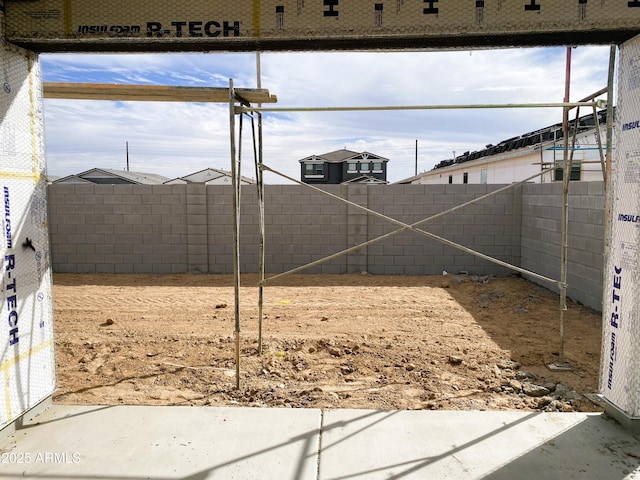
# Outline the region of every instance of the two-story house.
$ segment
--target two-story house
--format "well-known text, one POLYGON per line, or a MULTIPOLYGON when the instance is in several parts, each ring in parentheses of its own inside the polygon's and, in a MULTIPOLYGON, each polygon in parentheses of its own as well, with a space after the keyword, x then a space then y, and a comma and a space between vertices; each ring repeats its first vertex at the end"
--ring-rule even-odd
POLYGON ((388 159, 368 152, 358 152, 342 149, 320 155, 313 155, 299 160, 301 167, 301 181, 310 184, 373 183, 387 184, 387 165, 388 159))

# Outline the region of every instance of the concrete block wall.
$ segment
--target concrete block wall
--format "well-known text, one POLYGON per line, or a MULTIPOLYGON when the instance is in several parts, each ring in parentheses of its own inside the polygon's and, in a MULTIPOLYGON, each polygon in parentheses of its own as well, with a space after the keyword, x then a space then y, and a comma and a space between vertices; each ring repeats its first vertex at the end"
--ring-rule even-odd
MULTIPOLYGON (((291 185, 265 185, 265 264, 267 273, 281 273, 330 255, 344 249, 347 241, 348 225, 357 223, 357 219, 348 217, 346 204, 303 186, 291 185)), ((209 246, 209 273, 233 273, 233 215, 232 186, 208 186, 207 191, 209 246)), ((240 223, 240 267, 242 272, 251 273, 257 272, 259 259, 259 208, 255 186, 243 186, 241 190, 240 223)), ((304 270, 310 273, 345 273, 351 270, 348 266, 355 260, 351 255, 337 258, 326 263, 304 270)), ((344 185, 324 186, 326 191, 336 195, 348 194, 344 185)))
MULTIPOLYGON (((193 185, 162 186, 102 185, 50 185, 49 193, 53 263, 56 272, 157 273, 233 273, 233 219, 232 186, 193 185)), ((267 272, 272 273, 287 271, 355 246, 402 227, 371 215, 354 204, 360 205, 403 222, 414 223, 496 188, 476 185, 424 186, 414 185, 371 186, 361 185, 338 185, 322 187, 325 191, 349 200, 349 204, 301 185, 265 185, 265 247, 267 272)), ((406 231, 304 271, 314 273, 438 274, 445 270, 453 272, 464 270, 474 273, 505 273, 505 269, 410 231, 406 231)), ((519 193, 510 191, 423 225, 423 229, 512 263, 519 263, 519 193)), ((241 197, 241 241, 240 250, 241 272, 256 272, 258 263, 259 211, 255 186, 244 186, 241 197)))
MULTIPOLYGON (((49 192, 51 244, 53 272, 158 273, 233 273, 233 222, 232 187, 195 185, 148 186, 118 185, 50 185, 49 192)), ((422 224, 418 228, 504 261, 553 278, 559 278, 561 184, 528 184, 504 192, 422 224)), ((268 273, 280 273, 323 258, 403 227, 304 186, 294 185, 265 185, 266 268, 268 273)), ((471 274, 506 274, 509 270, 417 233, 407 230, 303 271, 311 273, 432 274, 467 272, 471 274)), ((570 297, 593 308, 600 308, 604 228, 604 196, 602 183, 571 183, 570 204, 568 284, 570 297)), ((323 187, 326 191, 404 223, 412 224, 500 188, 494 185, 334 185, 323 187)), ((259 211, 255 186, 243 186, 241 197, 241 226, 240 265, 242 272, 251 273, 258 271, 259 211)))
POLYGON ((48 191, 52 262, 54 272, 83 273, 183 273, 188 271, 189 260, 185 186, 95 185, 50 185, 48 191))
MULTIPOLYGON (((402 227, 365 211, 359 205, 402 222, 411 224, 456 205, 462 199, 468 201, 497 187, 464 185, 442 186, 395 185, 385 186, 347 185, 324 186, 323 190, 352 202, 346 203, 303 186, 281 185, 266 185, 265 190, 266 269, 270 274, 287 271, 341 252, 402 227)), ((467 271, 471 274, 505 274, 506 269, 410 231, 406 231, 316 266, 305 269, 307 273, 343 274, 368 272, 374 274, 441 274, 444 269, 450 272, 467 271)), ((518 192, 511 192, 487 200, 423 226, 426 231, 435 231, 439 234, 510 263, 519 263, 520 209, 518 192), (477 222, 472 226, 462 226, 465 221, 477 222)), ((241 215, 241 271, 256 272, 258 260, 258 208, 253 187, 243 187, 241 215)), ((210 265, 210 272, 232 273, 231 249, 227 249, 227 258, 210 265)), ((232 194, 218 189, 212 192, 210 198, 232 194)), ((228 205, 223 222, 230 224, 232 211, 228 205)), ((218 224, 221 218, 210 216, 210 226, 218 224)), ((220 242, 214 239, 209 248, 221 248, 220 242)))
POLYGON ((184 194, 185 202, 185 215, 187 234, 188 271, 191 273, 207 273, 209 256, 208 239, 207 193, 205 184, 187 184, 184 194))
MULTIPOLYGON (((567 269, 568 296, 572 299, 601 312, 604 255, 605 211, 604 182, 571 182, 569 190, 569 209, 567 269)), ((528 184, 523 187, 521 260, 522 267, 554 279, 560 279, 561 238, 562 226, 562 183, 528 184)), ((545 283, 545 286, 557 292, 558 288, 545 283)))
MULTIPOLYGON (((421 224, 417 228, 436 235, 511 264, 519 265, 520 225, 520 193, 518 189, 512 189, 421 224)), ((375 274, 440 274, 444 271, 455 273, 465 271, 471 274, 507 274, 507 269, 413 231, 406 230, 401 233, 377 243, 368 249, 368 272, 375 274)), ((501 187, 492 185, 389 185, 383 191, 369 190, 369 204, 372 209, 410 225, 482 196, 501 187)), ((402 227, 369 215, 369 238, 377 237, 402 227)))

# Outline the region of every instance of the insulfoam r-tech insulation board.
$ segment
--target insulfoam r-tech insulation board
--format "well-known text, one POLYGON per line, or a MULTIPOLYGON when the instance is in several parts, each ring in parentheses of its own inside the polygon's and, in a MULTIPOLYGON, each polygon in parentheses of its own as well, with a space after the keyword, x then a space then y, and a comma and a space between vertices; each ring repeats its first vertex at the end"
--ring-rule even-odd
POLYGON ((0 127, 0 192, 3 207, 0 216, 0 259, 2 263, 2 301, 0 305, 0 429, 5 426, 49 396, 55 388, 52 292, 49 250, 42 110, 41 79, 38 55, 8 46, 0 52, 3 67, 0 80, 0 109, 2 116, 0 127))
POLYGON ((618 98, 616 116, 616 147, 612 164, 611 185, 609 196, 611 217, 606 256, 603 303, 603 343, 601 359, 600 391, 606 399, 630 417, 640 417, 640 330, 640 268, 639 264, 640 234, 640 36, 620 46, 618 86, 618 98))
POLYGON ((640 31, 640 1, 526 0, 348 0, 186 0, 181 2, 161 0, 5 0, 7 39, 37 51, 96 50, 175 50, 192 49, 204 51, 225 50, 351 49, 356 48, 424 48, 460 46, 521 45, 553 45, 612 42, 629 39, 640 31))

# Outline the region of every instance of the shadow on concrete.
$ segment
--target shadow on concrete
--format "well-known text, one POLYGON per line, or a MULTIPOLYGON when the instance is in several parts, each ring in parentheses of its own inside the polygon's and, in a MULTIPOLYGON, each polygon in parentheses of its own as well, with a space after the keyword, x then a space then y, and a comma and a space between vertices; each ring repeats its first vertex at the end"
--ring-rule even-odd
POLYGON ((381 429, 379 424, 370 434, 374 440, 363 438, 348 441, 339 447, 344 450, 331 454, 329 444, 321 450, 320 480, 379 479, 506 479, 510 480, 554 478, 623 480, 633 473, 640 474, 640 443, 613 421, 596 414, 554 414, 534 413, 512 416, 479 412, 439 412, 439 417, 425 412, 423 425, 417 427, 391 419, 381 429), (349 458, 342 466, 339 462, 340 457, 349 458), (378 441, 385 437, 388 443, 378 441), (411 435, 402 435, 409 430, 411 435))
MULTIPOLYGON (((143 425, 134 440, 134 435, 111 439, 108 432, 99 445, 85 445, 81 448, 90 449, 103 447, 105 443, 113 446, 112 452, 104 452, 103 460, 91 466, 91 474, 73 474, 73 466, 63 473, 29 473, 27 464, 19 476, 41 479, 101 479, 136 480, 153 478, 160 480, 195 480, 211 478, 266 479, 273 478, 275 471, 281 472, 281 468, 270 465, 269 455, 281 449, 296 449, 299 453, 298 458, 291 458, 286 468, 292 473, 286 477, 292 480, 317 478, 319 451, 322 432, 345 427, 349 422, 335 422, 329 425, 322 425, 322 411, 318 410, 317 427, 295 436, 286 437, 286 433, 279 435, 274 435, 268 446, 254 450, 242 452, 252 442, 248 440, 244 447, 227 455, 229 460, 212 465, 208 468, 185 475, 151 475, 151 476, 111 474, 112 466, 123 459, 122 452, 138 450, 137 446, 126 447, 126 443, 141 442, 147 445, 156 442, 163 442, 163 438, 144 436, 148 433, 143 425), (257 462, 256 458, 264 455, 262 476, 255 477, 255 469, 250 473, 243 473, 243 463, 249 461, 257 462), (236 472, 236 475, 228 476, 230 472, 236 472)), ((145 409, 149 412, 157 411, 174 412, 165 419, 167 423, 180 425, 180 407, 113 407, 93 408, 74 413, 61 413, 66 410, 73 411, 75 407, 55 406, 51 410, 60 412, 60 418, 46 419, 49 415, 44 414, 45 420, 33 419, 30 424, 19 427, 22 433, 29 436, 28 446, 40 445, 43 451, 55 451, 61 447, 54 441, 50 441, 51 424, 58 422, 57 429, 68 431, 64 435, 76 434, 81 437, 84 431, 99 428, 110 416, 103 416, 105 409, 116 409, 112 421, 118 422, 117 412, 128 408, 145 409), (26 428, 33 430, 25 433, 26 428)), ((345 439, 362 434, 400 412, 360 411, 351 421, 365 421, 382 413, 382 417, 369 421, 349 435, 345 439)), ((3 449, 8 440, 0 441, 0 452, 20 451, 20 438, 16 438, 15 445, 3 449)), ((191 459, 185 458, 182 465, 167 465, 167 471, 188 470, 191 459)), ((16 472, 9 473, 0 471, 0 478, 16 478, 16 472)), ((280 432, 279 425, 268 425, 275 432, 280 432)), ((235 444, 243 439, 234 438, 231 443, 235 444)), ((193 455, 198 456, 204 453, 196 451, 193 455)), ((221 409, 210 408, 209 412, 221 409)), ((229 410, 240 413, 240 409, 229 410)), ((200 428, 206 428, 206 424, 201 424, 200 428)), ((167 452, 168 457, 174 452, 167 452)), ((135 424, 127 426, 135 428, 135 424)))
POLYGON ((633 474, 640 476, 640 439, 629 434, 613 420, 603 416, 589 416, 569 429, 549 439, 535 448, 518 457, 484 477, 493 480, 508 480, 520 478, 602 479, 621 480, 629 478, 633 474))
MULTIPOLYGON (((449 457, 453 457, 457 454, 507 430, 513 428, 519 424, 523 423, 540 414, 534 413, 530 413, 513 422, 508 423, 483 435, 474 438, 465 443, 456 446, 437 455, 432 455, 419 458, 413 458, 395 463, 378 465, 372 468, 366 469, 356 472, 346 473, 342 475, 328 477, 327 480, 345 480, 353 478, 372 478, 375 476, 384 475, 384 478, 390 480, 410 477, 414 479, 416 474, 424 475, 424 478, 437 478, 432 476, 433 472, 427 473, 428 472, 419 473, 435 464, 449 457)), ((345 438, 323 448, 321 454, 324 458, 324 452, 347 440, 345 438)), ((373 464, 378 463, 373 456, 373 464)), ((321 460, 321 472, 323 471, 321 460)))
POLYGON ((291 409, 272 410, 169 407, 73 407, 55 406, 15 434, 13 441, 0 442, 0 452, 81 451, 86 464, 52 465, 50 469, 29 471, 29 465, 9 465, 0 472, 0 478, 67 479, 71 480, 96 479, 138 480, 145 478, 164 480, 202 480, 210 478, 318 480, 381 479, 494 479, 525 480, 541 478, 624 480, 640 474, 640 439, 629 434, 613 421, 599 414, 560 414, 501 412, 436 412, 420 411, 312 410, 301 416, 291 409), (123 474, 125 464, 136 459, 147 461, 148 471, 123 474), (275 417, 283 418, 296 415, 294 435, 282 430, 275 417), (182 447, 180 456, 176 457, 176 445, 190 438, 189 448, 182 447), (253 442, 251 431, 257 431, 259 441, 253 442), (239 421, 249 413, 252 421, 239 421))

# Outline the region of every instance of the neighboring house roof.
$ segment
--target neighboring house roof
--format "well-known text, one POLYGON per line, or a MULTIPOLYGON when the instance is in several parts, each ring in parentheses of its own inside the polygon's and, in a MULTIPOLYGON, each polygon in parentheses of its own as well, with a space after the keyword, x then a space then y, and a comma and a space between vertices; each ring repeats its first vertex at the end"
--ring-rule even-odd
POLYGON ((56 183, 56 184, 60 183, 71 184, 71 183, 76 184, 94 184, 94 182, 92 182, 81 177, 77 175, 71 175, 66 177, 65 177, 54 180, 50 183, 56 183))
MULTIPOLYGON (((498 156, 502 157, 509 152, 515 152, 509 155, 518 155, 517 150, 526 148, 530 151, 537 149, 547 149, 563 142, 563 131, 562 122, 544 128, 502 141, 496 145, 489 144, 482 150, 471 152, 466 152, 452 159, 442 160, 429 171, 393 183, 396 184, 410 184, 424 176, 445 168, 484 158, 484 162, 494 161, 488 157, 498 156)), ((592 113, 579 118, 577 124, 577 134, 582 134, 595 129, 596 121, 592 113)), ((599 125, 606 123, 607 110, 603 110, 597 113, 597 121, 599 125)), ((575 119, 569 121, 569 137, 573 137, 573 131, 576 125, 575 119)))
POLYGON ((423 174, 417 174, 419 175, 414 175, 414 176, 403 179, 396 182, 393 183, 395 184, 411 184, 415 181, 421 178, 423 174))
POLYGON ((357 152, 345 149, 342 149, 318 155, 313 155, 299 160, 300 163, 314 161, 332 163, 342 163, 349 160, 363 159, 378 160, 385 162, 389 161, 388 159, 368 152, 357 152))
POLYGON ((72 175, 58 179, 52 182, 57 184, 62 183, 78 183, 101 184, 148 184, 155 185, 164 183, 169 178, 156 174, 139 172, 123 171, 111 169, 95 168, 78 174, 72 175))
MULTIPOLYGON (((232 177, 230 172, 224 170, 213 168, 207 168, 200 171, 184 176, 175 178, 164 182, 164 184, 179 184, 194 183, 217 184, 231 184, 232 177)), ((241 184, 256 184, 255 180, 242 176, 240 180, 241 184)))
MULTIPOLYGON (((563 127, 561 122, 538 130, 505 140, 496 145, 486 145, 486 148, 478 151, 471 152, 467 152, 453 159, 443 160, 436 165, 433 170, 502 153, 527 147, 539 148, 551 145, 563 139, 563 127)), ((581 133, 585 131, 595 129, 596 121, 593 114, 589 114, 579 118, 577 125, 577 133, 581 133)), ((606 109, 597 113, 597 120, 598 124, 602 124, 606 122, 606 109)), ((569 136, 573 136, 573 131, 576 126, 576 119, 569 121, 569 136)))
POLYGON ((361 184, 376 184, 385 185, 389 183, 388 181, 379 179, 368 175, 363 175, 346 181, 344 181, 343 184, 352 184, 356 183, 361 184))

